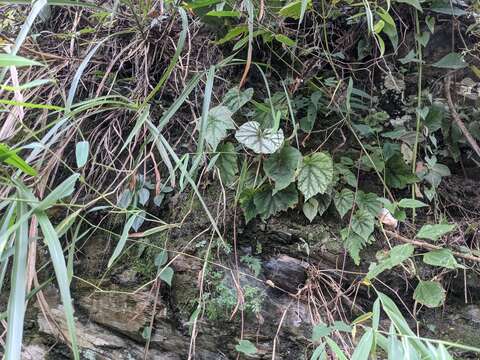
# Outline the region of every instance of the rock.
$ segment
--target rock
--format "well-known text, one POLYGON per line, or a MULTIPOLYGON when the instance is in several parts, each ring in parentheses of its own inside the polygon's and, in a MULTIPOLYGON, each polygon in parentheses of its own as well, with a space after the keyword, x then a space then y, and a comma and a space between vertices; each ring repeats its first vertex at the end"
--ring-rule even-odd
MULTIPOLYGON (((125 306, 115 309, 119 302, 112 302, 111 296, 107 296, 101 300, 97 297, 90 301, 83 300, 83 306, 92 306, 91 311, 92 317, 104 323, 105 327, 88 319, 76 319, 76 332, 82 359, 89 360, 128 360, 144 358, 144 345, 131 340, 130 337, 135 337, 139 327, 140 321, 129 317, 135 309, 142 315, 141 306, 145 304, 145 295, 141 293, 136 304, 131 298, 125 302, 125 306), (123 333, 128 333, 128 337, 122 336, 112 332, 108 328, 117 330, 123 333), (113 315, 124 313, 124 323, 121 323, 121 318, 113 315), (130 330, 125 329, 128 325, 132 326, 130 330), (102 312, 106 313, 99 317, 102 312)), ((40 311, 37 316, 37 323, 39 332, 53 337, 64 343, 64 334, 68 334, 63 308, 53 290, 46 293, 51 315, 55 321, 56 325, 46 319, 40 311)), ((25 359, 39 360, 45 358, 50 349, 41 343, 36 342, 24 347, 25 359)), ((175 349, 171 352, 163 349, 150 348, 147 359, 164 360, 181 360, 182 358, 175 349)), ((120 301, 125 301, 125 297, 119 296, 120 301)), ((145 312, 139 319, 146 319, 145 312)))
POLYGON ((277 257, 272 258, 265 263, 264 268, 267 279, 271 280, 275 285, 291 293, 295 293, 304 285, 307 278, 307 272, 308 264, 304 262, 286 255, 281 255, 277 257))
POLYGON ((47 352, 48 354, 49 349, 47 346, 41 343, 35 343, 37 342, 29 344, 28 344, 24 346, 22 351, 22 355, 21 355, 23 360, 37 360, 46 358, 47 352))
MULTIPOLYGON (((146 293, 141 293, 129 294, 114 292, 86 294, 77 297, 77 304, 87 315, 90 320, 96 323, 122 333, 135 340, 141 340, 144 327, 149 323, 153 309, 153 296, 146 293)), ((157 305, 157 310, 162 306, 157 305)))

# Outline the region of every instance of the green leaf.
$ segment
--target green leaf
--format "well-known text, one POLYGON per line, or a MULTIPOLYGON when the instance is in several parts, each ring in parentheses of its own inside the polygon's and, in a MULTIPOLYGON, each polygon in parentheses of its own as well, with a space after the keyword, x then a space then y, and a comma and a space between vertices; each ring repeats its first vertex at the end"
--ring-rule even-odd
POLYGON ((347 251, 357 267, 360 263, 360 252, 366 245, 367 241, 360 236, 355 233, 350 229, 344 228, 340 232, 344 247, 347 251))
POLYGON ((428 204, 426 204, 421 201, 414 199, 408 198, 404 198, 406 199, 402 199, 398 202, 398 206, 402 208, 412 208, 414 209, 428 206, 428 204))
POLYGON ((78 178, 79 178, 80 174, 74 173, 59 185, 42 200, 38 204, 34 210, 44 210, 48 208, 59 200, 63 198, 67 197, 71 195, 75 189, 75 185, 78 178))
POLYGON ((335 193, 334 198, 334 202, 335 206, 341 217, 342 218, 353 208, 355 195, 354 194, 350 189, 346 188, 345 188, 340 192, 335 193))
POLYGON ((423 11, 419 0, 394 0, 398 3, 403 3, 408 4, 414 7, 421 12, 423 11))
POLYGON ((314 327, 312 333, 312 341, 317 342, 321 340, 321 338, 326 336, 330 335, 332 331, 329 326, 328 326, 324 324, 319 324, 315 326, 314 327))
POLYGON ((434 66, 432 67, 451 69, 461 69, 467 67, 468 65, 465 61, 462 55, 457 53, 451 52, 443 57, 443 58, 431 65, 434 66))
POLYGON ((36 213, 36 217, 44 235, 44 241, 48 248, 50 256, 54 269, 61 297, 71 344, 75 359, 79 359, 74 315, 74 311, 69 286, 70 286, 67 274, 68 274, 63 251, 60 241, 50 221, 44 212, 41 211, 36 213))
POLYGON ((444 303, 446 295, 445 291, 439 282, 433 281, 423 281, 421 280, 418 284, 414 292, 413 296, 414 300, 425 306, 430 308, 434 308, 440 306, 444 303))
POLYGON ((282 129, 275 131, 271 129, 261 129, 259 123, 255 121, 249 121, 241 126, 236 132, 235 137, 239 142, 256 153, 261 154, 272 154, 278 150, 284 141, 284 137, 282 129))
POLYGON ((239 27, 235 27, 228 31, 226 35, 221 39, 215 42, 216 45, 220 45, 232 40, 238 36, 247 32, 249 27, 245 26, 237 26, 239 27))
POLYGON ((374 340, 374 336, 373 329, 369 328, 364 334, 357 345, 353 354, 351 358, 351 360, 368 360, 369 358, 370 351, 371 351, 374 340))
POLYGON ((315 198, 310 199, 304 203, 302 209, 304 214, 311 223, 318 213, 319 203, 315 198))
POLYGON ((233 87, 225 94, 222 101, 222 105, 225 106, 233 113, 237 112, 237 111, 251 100, 254 92, 253 88, 249 88, 245 90, 241 90, 237 87, 233 87))
POLYGON ((137 216, 137 213, 133 213, 135 214, 131 215, 125 224, 122 233, 113 253, 110 258, 108 263, 108 267, 110 267, 122 251, 126 243, 128 237, 129 231, 133 224, 137 216))
POLYGON ((260 191, 255 192, 253 200, 258 214, 260 214, 263 219, 265 219, 281 211, 284 211, 291 207, 294 207, 298 202, 298 195, 295 184, 290 184, 288 187, 278 192, 274 193, 272 187, 268 185, 263 186, 260 191))
MULTIPOLYGON (((8 316, 7 339, 5 347, 5 359, 21 359, 22 342, 24 323, 26 293, 27 265, 28 241, 29 243, 28 228, 28 222, 24 221, 19 227, 15 234, 14 255, 13 266, 11 270, 11 275, 10 294, 8 300, 8 316)), ((17 207, 17 217, 20 218, 26 215, 26 205, 23 201, 19 201, 17 207)))
POLYGON ((327 190, 329 185, 331 185, 333 178, 333 163, 332 158, 327 153, 319 152, 304 157, 298 178, 298 188, 304 195, 306 200, 314 196, 319 193, 324 194, 327 190))
POLYGON ((315 198, 317 199, 319 204, 318 209, 318 215, 321 216, 322 216, 329 207, 331 203, 332 199, 331 195, 326 193, 324 194, 319 195, 315 198))
POLYGON ((270 178, 275 181, 275 191, 283 189, 295 180, 295 173, 301 160, 301 153, 294 147, 286 145, 279 151, 271 155, 264 161, 263 166, 266 175, 270 178))
MULTIPOLYGON (((284 17, 292 18, 297 20, 300 19, 302 11, 302 0, 298 0, 300 1, 294 1, 284 6, 284 7, 280 9, 279 14, 283 16, 284 17)), ((313 1, 309 0, 307 2, 306 8, 310 8, 312 6, 312 2, 313 1)))
POLYGON ((241 15, 242 14, 238 11, 218 11, 212 10, 207 13, 206 16, 219 17, 232 17, 239 18, 241 15))
POLYGON ((205 135, 205 139, 212 148, 215 151, 218 145, 227 135, 227 130, 236 128, 232 119, 232 113, 230 109, 225 106, 220 105, 210 109, 208 114, 206 131, 205 135))
POLYGON ((240 340, 238 344, 235 347, 236 351, 244 354, 248 356, 256 354, 257 350, 253 343, 252 343, 248 340, 240 340))
POLYGON ((161 252, 157 254, 154 260, 154 264, 159 268, 167 263, 168 259, 168 253, 166 250, 162 250, 161 252))
POLYGON ((288 37, 282 34, 276 34, 274 37, 277 41, 287 46, 295 46, 296 44, 296 42, 288 37))
POLYGON ((36 61, 28 59, 25 58, 20 56, 2 53, 1 55, 0 53, 0 68, 5 67, 13 66, 17 67, 38 66, 44 66, 44 65, 36 61))
POLYGON ((233 144, 229 142, 217 146, 217 150, 218 156, 216 163, 215 163, 220 172, 221 179, 224 184, 229 185, 233 183, 238 172, 237 154, 233 144))
POLYGON ((444 235, 452 231, 456 228, 456 224, 438 224, 430 225, 432 224, 428 224, 423 226, 417 234, 416 237, 419 238, 427 239, 435 241, 437 240, 444 235))
POLYGON ((435 266, 438 266, 451 269, 455 269, 459 267, 459 265, 450 249, 439 249, 439 250, 435 250, 428 252, 423 255, 423 259, 424 263, 435 266))
POLYGON ((352 327, 344 322, 342 321, 334 321, 333 325, 331 327, 332 330, 335 331, 344 332, 348 332, 348 333, 352 331, 352 327))
POLYGON ((382 208, 382 204, 377 195, 373 193, 365 193, 359 189, 357 192, 355 201, 359 208, 369 213, 373 216, 377 216, 382 208))
POLYGON ((352 218, 351 224, 351 228, 355 233, 361 237, 366 241, 368 241, 370 237, 374 230, 374 216, 366 211, 359 208, 355 213, 352 218))
POLYGON ((169 267, 165 267, 159 274, 160 279, 165 282, 170 286, 171 286, 172 279, 174 274, 174 270, 171 267, 167 266, 169 267))
POLYGON ((251 220, 257 215, 258 215, 258 211, 254 201, 255 195, 257 191, 255 189, 249 188, 245 188, 241 193, 239 199, 240 204, 244 212, 245 218, 246 223, 247 223, 251 220))
POLYGON ((384 271, 392 268, 399 265, 404 261, 411 257, 415 249, 413 245, 409 244, 405 244, 401 245, 398 245, 392 248, 388 253, 388 257, 380 261, 378 264, 372 263, 367 274, 366 279, 370 280, 376 277, 384 271))
POLYGON ((0 161, 8 164, 16 168, 29 175, 33 176, 37 176, 37 171, 24 161, 21 157, 16 154, 17 150, 12 150, 6 145, 0 142, 0 161))
POLYGON ((75 152, 76 158, 77 167, 80 168, 84 166, 87 161, 89 152, 89 142, 87 141, 81 141, 76 144, 76 148, 75 152))

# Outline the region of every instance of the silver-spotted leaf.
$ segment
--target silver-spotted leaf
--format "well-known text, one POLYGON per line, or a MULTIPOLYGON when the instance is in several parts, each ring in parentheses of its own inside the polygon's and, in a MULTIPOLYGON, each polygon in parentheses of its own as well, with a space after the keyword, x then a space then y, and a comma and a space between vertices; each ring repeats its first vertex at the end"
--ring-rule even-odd
POLYGON ((282 129, 275 131, 271 129, 261 129, 260 124, 255 121, 249 121, 241 126, 236 132, 235 137, 239 142, 256 153, 261 154, 273 154, 281 147, 284 137, 282 129))

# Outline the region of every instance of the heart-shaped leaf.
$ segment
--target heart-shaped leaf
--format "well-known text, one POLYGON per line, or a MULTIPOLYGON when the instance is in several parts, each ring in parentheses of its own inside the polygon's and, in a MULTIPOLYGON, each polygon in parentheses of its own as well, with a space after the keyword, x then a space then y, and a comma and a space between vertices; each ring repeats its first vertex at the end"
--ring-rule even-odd
POLYGON ((414 292, 413 296, 414 300, 427 307, 432 308, 437 307, 442 305, 445 299, 445 291, 442 286, 438 282, 434 281, 420 281, 417 286, 414 292))
POLYGON ((239 142, 256 153, 261 154, 272 154, 278 150, 283 143, 284 137, 282 129, 275 131, 271 129, 261 129, 260 124, 255 121, 251 121, 242 125, 236 132, 235 137, 239 142))
POLYGON ((343 188, 341 192, 337 192, 334 197, 334 203, 337 210, 342 218, 344 217, 347 212, 353 208, 354 200, 354 192, 347 188, 343 188))
POLYGON ((217 150, 218 156, 217 160, 215 164, 219 170, 221 178, 224 184, 229 185, 233 182, 238 171, 237 156, 233 143, 228 142, 218 146, 217 150))
POLYGON ((205 139, 210 146, 215 150, 220 142, 227 136, 227 130, 235 128, 232 118, 232 111, 228 107, 224 106, 217 106, 210 109, 207 120, 207 125, 205 135, 205 139))
POLYGON ((297 204, 298 200, 298 194, 295 185, 293 183, 284 189, 275 193, 273 192, 273 188, 270 186, 265 186, 259 191, 254 194, 253 200, 258 214, 260 214, 263 219, 265 219, 281 211, 284 211, 293 206, 297 204))
POLYGON ((355 212, 352 218, 351 225, 352 230, 357 234, 367 241, 374 230, 374 219, 373 215, 364 210, 360 209, 355 212))
POLYGON ((325 153, 320 152, 304 157, 298 178, 298 188, 304 195, 306 200, 314 196, 319 193, 322 194, 326 192, 333 179, 333 162, 331 157, 325 153))
POLYGON ((294 180, 296 171, 301 158, 301 153, 295 148, 291 146, 284 146, 281 150, 270 156, 266 159, 263 165, 263 169, 268 177, 275 181, 275 190, 278 191, 288 186, 294 180))

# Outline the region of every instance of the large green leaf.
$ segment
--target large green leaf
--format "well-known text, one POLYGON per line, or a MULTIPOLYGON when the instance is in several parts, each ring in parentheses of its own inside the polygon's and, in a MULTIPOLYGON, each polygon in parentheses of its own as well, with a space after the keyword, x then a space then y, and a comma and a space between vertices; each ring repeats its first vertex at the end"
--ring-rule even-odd
POLYGON ((333 179, 333 163, 332 158, 327 153, 319 152, 304 157, 303 162, 298 177, 298 188, 304 195, 306 200, 314 196, 319 193, 324 194, 327 190, 333 179))
POLYGON ((229 185, 235 180, 236 175, 238 172, 237 154, 235 148, 233 144, 229 142, 221 144, 217 147, 218 158, 215 164, 218 168, 220 172, 220 175, 224 184, 229 185))
POLYGON ((217 106, 210 109, 208 114, 206 131, 205 134, 205 139, 210 146, 215 150, 220 142, 227 136, 227 130, 235 128, 232 118, 232 111, 228 107, 224 106, 217 106))
POLYGON ((468 63, 466 63, 462 55, 457 53, 451 52, 443 57, 443 58, 431 65, 438 68, 455 69, 460 69, 464 68, 468 66, 468 63))
POLYGON ((435 250, 428 252, 423 255, 423 259, 424 263, 431 265, 436 266, 452 269, 458 268, 459 266, 451 250, 447 249, 438 249, 440 250, 435 250))
POLYGON ((347 188, 345 188, 340 192, 335 193, 334 199, 334 203, 337 210, 342 218, 346 215, 346 213, 352 209, 353 208, 354 200, 354 196, 355 198, 353 191, 347 188))
POLYGON ((361 237, 366 241, 368 241, 370 237, 374 230, 374 216, 365 210, 360 209, 355 212, 352 218, 351 224, 351 228, 355 233, 361 237))
POLYGON ((366 278, 370 280, 376 277, 384 271, 392 268, 400 264, 412 256, 415 249, 413 245, 409 244, 405 244, 401 245, 398 245, 392 248, 389 252, 387 257, 382 260, 377 264, 373 263, 371 264, 368 272, 366 278))
POLYGON ((241 90, 237 87, 233 87, 225 94, 223 98, 222 105, 225 106, 233 113, 237 111, 251 100, 254 92, 253 87, 245 90, 241 90))
POLYGON ((244 212, 245 218, 246 223, 247 223, 255 217, 258 213, 257 208, 255 205, 254 200, 256 192, 256 190, 251 188, 245 188, 241 193, 239 199, 240 204, 244 212))
POLYGON ((445 300, 445 291, 439 282, 433 281, 423 281, 421 280, 418 284, 414 292, 413 297, 416 301, 430 308, 441 306, 445 300))
POLYGON ((275 191, 277 191, 286 188, 294 180, 296 171, 298 167, 301 157, 300 151, 293 147, 286 145, 279 151, 271 155, 264 161, 263 168, 267 176, 275 181, 275 191))
POLYGON ((239 142, 256 153, 261 154, 271 154, 277 151, 283 143, 284 137, 282 129, 275 131, 271 129, 261 129, 260 124, 255 121, 249 121, 241 126, 236 132, 235 137, 239 142))
POLYGON ((262 189, 254 194, 254 203, 257 211, 263 219, 265 219, 281 211, 284 211, 291 207, 295 206, 298 202, 298 193, 294 184, 293 183, 286 188, 280 191, 274 193, 274 189, 268 185, 263 186, 262 189))
POLYGON ((432 224, 428 224, 423 226, 417 234, 416 237, 419 238, 427 239, 435 241, 437 240, 444 235, 452 231, 456 228, 456 224, 438 224, 430 225, 432 224))
POLYGON ((359 190, 356 195, 355 201, 359 208, 369 213, 373 216, 377 216, 382 208, 382 204, 375 193, 364 193, 363 191, 359 190))

